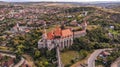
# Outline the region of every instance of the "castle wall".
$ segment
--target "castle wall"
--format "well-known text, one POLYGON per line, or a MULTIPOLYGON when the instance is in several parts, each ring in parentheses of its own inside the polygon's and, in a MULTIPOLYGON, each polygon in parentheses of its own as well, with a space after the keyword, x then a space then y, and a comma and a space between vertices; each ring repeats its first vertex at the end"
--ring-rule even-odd
POLYGON ((82 36, 85 36, 86 34, 86 30, 82 30, 84 31, 77 31, 73 33, 74 37, 74 38, 78 38, 82 36))

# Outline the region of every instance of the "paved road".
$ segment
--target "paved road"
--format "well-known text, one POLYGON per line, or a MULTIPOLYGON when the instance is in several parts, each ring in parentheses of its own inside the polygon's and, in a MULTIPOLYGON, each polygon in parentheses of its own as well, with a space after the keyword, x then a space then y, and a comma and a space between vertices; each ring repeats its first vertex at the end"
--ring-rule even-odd
POLYGON ((96 50, 92 53, 88 59, 88 67, 95 67, 95 61, 98 55, 103 51, 108 50, 112 50, 110 49, 100 49, 96 50))
POLYGON ((16 65, 13 66, 16 67, 20 67, 24 62, 25 60, 22 56, 21 59, 16 65))
POLYGON ((111 67, 120 67, 120 57, 118 58, 117 59, 117 60, 111 64, 111 67))
POLYGON ((0 54, 3 56, 9 56, 13 58, 17 57, 16 56, 11 54, 1 53, 0 54))

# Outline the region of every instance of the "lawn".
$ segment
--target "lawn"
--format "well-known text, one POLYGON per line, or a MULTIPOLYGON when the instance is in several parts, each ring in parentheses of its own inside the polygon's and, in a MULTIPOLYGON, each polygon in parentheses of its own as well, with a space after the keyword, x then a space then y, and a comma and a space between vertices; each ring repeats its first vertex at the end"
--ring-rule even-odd
POLYGON ((0 50, 8 50, 8 48, 6 47, 0 46, 0 50))
POLYGON ((8 47, 0 46, 0 50, 5 51, 12 51, 14 49, 10 47, 8 47))
POLYGON ((64 66, 70 64, 71 64, 71 60, 77 58, 75 57, 79 56, 78 52, 76 51, 65 51, 67 52, 63 52, 62 51, 61 56, 62 64, 63 62, 64 66))
POLYGON ((88 25, 87 28, 88 30, 92 30, 98 28, 98 25, 88 25))
POLYGON ((66 28, 78 29, 82 28, 81 27, 77 26, 66 26, 66 28))
POLYGON ((81 64, 87 64, 87 61, 90 56, 92 52, 89 52, 89 53, 86 58, 85 58, 81 60, 80 60, 69 67, 76 67, 80 65, 81 64))
POLYGON ((118 31, 112 30, 110 28, 109 32, 115 35, 118 35, 120 33, 118 31))
POLYGON ((46 31, 49 32, 56 29, 57 26, 55 25, 50 26, 47 30, 46 28, 46 31))

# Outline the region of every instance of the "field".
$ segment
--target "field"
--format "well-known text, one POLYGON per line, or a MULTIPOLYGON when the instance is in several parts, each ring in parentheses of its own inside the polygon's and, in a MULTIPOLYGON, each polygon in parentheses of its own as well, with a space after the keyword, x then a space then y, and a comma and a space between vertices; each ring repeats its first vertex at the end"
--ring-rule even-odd
POLYGON ((71 60, 77 58, 75 57, 79 56, 78 52, 74 51, 69 51, 61 53, 61 57, 62 63, 65 65, 63 66, 70 64, 71 64, 71 60))
POLYGON ((69 67, 76 67, 80 65, 81 64, 86 64, 89 57, 91 53, 89 53, 87 57, 85 59, 81 60, 80 60, 71 66, 69 67))
POLYGON ((87 28, 87 30, 92 30, 98 28, 98 25, 88 25, 87 28))
POLYGON ((9 48, 5 47, 0 46, 0 50, 9 50, 7 49, 9 48))
POLYGON ((117 31, 113 30, 109 30, 109 32, 115 35, 118 35, 120 33, 117 31))

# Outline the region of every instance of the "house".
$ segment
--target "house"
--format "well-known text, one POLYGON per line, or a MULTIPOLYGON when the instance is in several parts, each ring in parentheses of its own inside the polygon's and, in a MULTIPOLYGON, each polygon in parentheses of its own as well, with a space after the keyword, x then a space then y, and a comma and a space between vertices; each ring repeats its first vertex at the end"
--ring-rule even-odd
POLYGON ((74 20, 70 22, 70 25, 73 26, 78 26, 77 20, 74 20))
MULTIPOLYGON (((1 62, 1 66, 4 67, 13 67, 14 63, 14 61, 15 59, 10 57, 8 60, 4 60, 1 62)), ((1 54, 0 59, 4 59, 4 58, 1 54)))
POLYGON ((110 26, 110 29, 114 29, 114 26, 110 26))

